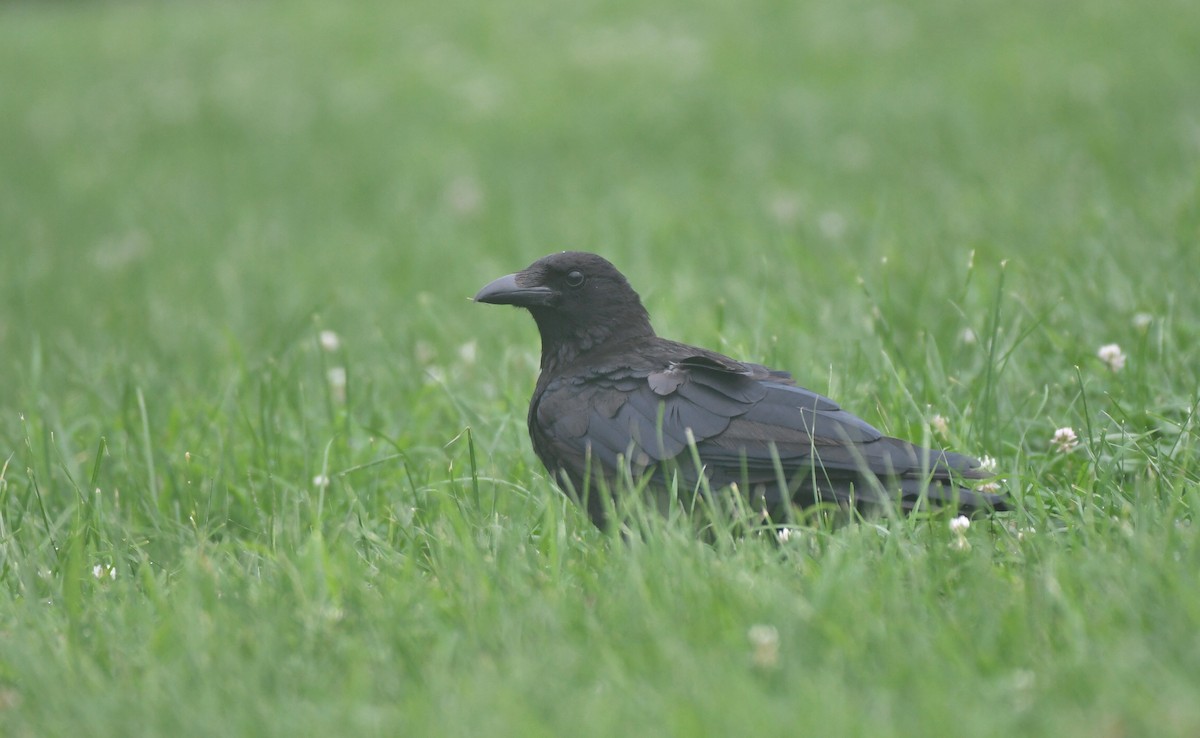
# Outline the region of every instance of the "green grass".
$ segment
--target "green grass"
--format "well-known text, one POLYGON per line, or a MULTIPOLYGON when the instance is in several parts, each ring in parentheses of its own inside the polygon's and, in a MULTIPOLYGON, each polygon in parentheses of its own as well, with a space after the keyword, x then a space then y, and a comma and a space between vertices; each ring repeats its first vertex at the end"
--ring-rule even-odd
POLYGON ((1200 734, 1200 496, 1200 289, 1200 13, 1192 2, 775 2, 417 3, 7 3, 0 11, 0 735, 719 735, 1192 736, 1200 734), (467 301, 488 280, 562 247, 601 251, 633 278, 662 334, 784 368, 891 433, 996 458, 1019 509, 971 527, 963 551, 942 519, 804 529, 782 546, 755 536, 699 542, 683 523, 653 520, 634 542, 605 537, 549 483, 529 448, 523 417, 536 370, 537 333, 527 316, 467 301), (1123 371, 1110 372, 1095 351, 1114 341, 1129 355, 1123 371), (1079 448, 1059 454, 1049 440, 1061 425, 1078 431, 1079 448), (750 642, 757 625, 774 627, 778 644, 750 642), (333 367, 345 368, 344 396, 327 379, 333 367), (322 330, 341 337, 336 351, 320 348, 322 330))

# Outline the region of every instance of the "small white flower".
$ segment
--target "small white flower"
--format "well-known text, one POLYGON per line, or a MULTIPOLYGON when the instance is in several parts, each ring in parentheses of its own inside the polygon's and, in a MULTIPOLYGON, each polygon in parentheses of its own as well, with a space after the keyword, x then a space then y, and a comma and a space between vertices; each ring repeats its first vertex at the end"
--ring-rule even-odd
POLYGON ((1018 529, 1017 534, 1017 541, 1024 541, 1028 537, 1036 533, 1036 529, 1032 527, 1024 527, 1018 529))
POLYGON ((320 474, 315 476, 312 481, 313 486, 319 489, 328 486, 330 481, 326 475, 320 474))
POLYGON ((1031 690, 1035 687, 1036 681, 1036 676, 1034 672, 1026 669, 1022 669, 1014 672, 1012 677, 1014 687, 1019 690, 1031 690))
POLYGON ((1124 368, 1126 361, 1126 356, 1117 343, 1103 345, 1098 350, 1097 355, 1102 361, 1106 363, 1111 371, 1116 372, 1124 368))
POLYGON ((472 364, 476 362, 477 348, 476 341, 472 340, 463 344, 459 347, 458 354, 464 364, 472 364))
POLYGON ((97 579, 102 579, 107 576, 110 580, 116 580, 117 574, 115 567, 104 564, 98 564, 93 567, 93 576, 97 579))
POLYGON ((477 77, 466 80, 457 86, 456 90, 460 97, 475 111, 485 113, 493 110, 503 97, 503 90, 497 79, 489 77, 477 77))
POLYGON ((997 467, 997 460, 993 457, 989 455, 984 455, 980 460, 980 469, 985 472, 994 473, 997 467))
POLYGON ((322 330, 319 334, 319 344, 324 351, 333 352, 338 350, 340 346, 340 338, 337 333, 331 330, 322 330))
POLYGON ((1061 453, 1067 453, 1073 450, 1078 444, 1078 438, 1076 432, 1070 427, 1061 427, 1056 430, 1051 440, 1057 451, 1061 453))
POLYGON ((821 214, 818 219, 818 228, 825 237, 831 239, 836 239, 841 237, 845 233, 847 226, 847 220, 843 215, 835 211, 828 211, 821 214))
POLYGON ((780 192, 772 196, 768 203, 768 209, 772 217, 781 225, 792 225, 797 221, 803 212, 803 203, 797 194, 790 192, 780 192))
POLYGON ((437 365, 426 366, 426 377, 427 383, 440 384, 445 384, 447 379, 447 373, 444 367, 437 365))
POLYGON ((958 551, 965 551, 971 548, 970 544, 965 535, 970 526, 970 519, 961 515, 954 518, 949 521, 949 527, 954 536, 954 540, 950 544, 951 548, 958 551))
POLYGON ((977 343, 978 339, 976 332, 972 328, 968 327, 962 330, 959 337, 960 341, 964 344, 971 345, 977 343))
POLYGON ((335 366, 328 369, 327 374, 327 378, 334 400, 339 403, 345 402, 346 396, 347 373, 345 368, 340 366, 335 366))
POLYGON ((420 365, 429 365, 436 357, 437 353, 435 348, 430 344, 424 341, 417 341, 414 346, 414 355, 420 365))
POLYGON ((470 216, 481 210, 484 204, 484 192, 478 180, 470 176, 460 176, 451 181, 447 186, 443 195, 443 199, 454 213, 460 216, 470 216))
POLYGON ((1150 326, 1154 319, 1152 314, 1144 312, 1139 312, 1133 316, 1132 323, 1134 328, 1140 331, 1145 331, 1150 326))
POLYGON ((976 491, 986 494, 995 494, 999 492, 1002 486, 997 482, 987 482, 976 487, 976 491))
POLYGON ((776 534, 779 542, 783 544, 787 543, 792 539, 794 532, 792 528, 784 527, 778 530, 776 534))
POLYGON ((930 423, 931 426, 935 432, 942 436, 946 436, 948 432, 948 422, 945 417, 939 414, 932 416, 930 423))
POLYGON ((756 667, 766 669, 774 668, 778 665, 779 657, 779 635, 777 629, 771 625, 758 624, 750 627, 747 634, 753 648, 752 661, 756 667))

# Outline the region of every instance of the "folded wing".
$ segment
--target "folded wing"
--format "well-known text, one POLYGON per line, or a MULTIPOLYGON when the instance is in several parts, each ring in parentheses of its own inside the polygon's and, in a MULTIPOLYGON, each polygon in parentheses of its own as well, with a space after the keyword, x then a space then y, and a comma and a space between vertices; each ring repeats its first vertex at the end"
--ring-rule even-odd
POLYGON ((950 482, 954 475, 970 478, 982 477, 975 459, 958 454, 929 450, 887 436, 824 396, 794 385, 788 374, 714 355, 688 356, 657 372, 617 366, 551 382, 532 411, 540 430, 534 446, 545 445, 552 458, 572 460, 579 468, 565 470, 579 480, 587 456, 610 475, 625 461, 635 472, 674 459, 685 478, 698 479, 688 446, 694 441, 705 475, 713 485, 751 484, 769 504, 792 499, 804 505, 819 500, 879 497, 884 487, 915 499, 923 490, 932 498, 955 496, 970 505, 975 494, 950 482))

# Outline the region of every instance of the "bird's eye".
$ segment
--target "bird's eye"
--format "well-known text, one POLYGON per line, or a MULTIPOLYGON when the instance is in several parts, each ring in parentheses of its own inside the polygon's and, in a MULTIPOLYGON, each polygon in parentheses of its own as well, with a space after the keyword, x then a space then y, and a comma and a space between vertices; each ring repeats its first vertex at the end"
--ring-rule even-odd
POLYGON ((565 280, 567 285, 574 288, 582 286, 585 281, 585 277, 583 273, 577 270, 573 270, 567 274, 565 280))

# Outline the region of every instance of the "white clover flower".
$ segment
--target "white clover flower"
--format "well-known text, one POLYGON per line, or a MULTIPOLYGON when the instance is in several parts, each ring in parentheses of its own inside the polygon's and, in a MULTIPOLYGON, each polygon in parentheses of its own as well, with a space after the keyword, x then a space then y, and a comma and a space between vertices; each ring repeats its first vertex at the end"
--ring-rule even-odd
POLYGON ((803 213, 803 203, 799 196, 792 192, 780 192, 773 195, 767 204, 767 208, 775 221, 782 225, 793 225, 803 213))
POLYGON ((327 352, 332 352, 337 351, 340 347, 340 338, 337 333, 331 330, 322 330, 319 334, 318 339, 320 347, 327 352))
POLYGON ((776 628, 771 625, 757 624, 750 627, 747 634, 753 648, 752 660, 755 666, 764 669, 768 669, 776 667, 779 661, 779 634, 776 628))
POLYGON ((436 357, 437 353, 435 348, 430 344, 424 341, 417 341, 414 346, 414 352, 417 362, 422 365, 429 365, 436 357))
POLYGON ((458 354, 461 361, 465 364, 471 364, 475 363, 477 355, 477 345, 476 341, 472 340, 463 344, 459 347, 458 354))
POLYGON ((948 435, 948 422, 944 416, 937 414, 930 419, 930 425, 936 433, 942 436, 948 435))
POLYGON ((1070 427, 1061 427, 1056 430, 1051 440, 1057 451, 1061 453, 1068 453, 1078 446, 1078 438, 1076 432, 1070 427))
POLYGON ((793 529, 788 527, 784 527, 779 529, 776 533, 777 538, 780 543, 785 544, 789 542, 795 534, 796 537, 799 535, 794 533, 793 529))
POLYGON ((92 574, 97 579, 103 579, 107 577, 111 580, 115 580, 118 575, 114 566, 103 564, 98 564, 93 567, 92 574))
POLYGON ((841 237, 845 233, 848 224, 845 216, 835 211, 826 211, 819 216, 818 221, 818 228, 825 237, 831 239, 836 239, 841 237))
POLYGON ((456 90, 460 97, 475 111, 485 113, 494 109, 501 101, 503 97, 503 90, 497 79, 493 77, 482 76, 466 80, 457 86, 456 90))
POLYGON ((954 536, 954 540, 950 544, 951 548, 958 551, 965 551, 970 550, 971 546, 965 535, 970 526, 970 520, 965 516, 961 515, 954 518, 949 521, 949 527, 954 536))
POLYGON ((470 216, 481 210, 484 204, 484 191, 478 180, 470 176, 460 176, 451 181, 447 186, 443 194, 443 199, 453 212, 460 216, 470 216))
POLYGON ((336 402, 341 403, 345 401, 346 395, 347 373, 345 368, 340 366, 335 366, 328 369, 327 374, 327 378, 333 397, 336 402))
POLYGON ((439 365, 426 366, 426 377, 427 383, 440 384, 445 384, 447 380, 447 373, 445 368, 439 365))
POLYGON ((1116 372, 1124 368, 1126 361, 1126 356, 1117 343, 1103 345, 1099 348, 1097 355, 1102 361, 1106 363, 1111 371, 1116 372))
POLYGON ((997 468, 997 460, 993 457, 989 455, 984 455, 980 460, 980 469, 985 472, 990 473, 994 473, 997 468))
POLYGON ((1140 331, 1145 331, 1150 326, 1154 319, 1152 314, 1145 312, 1139 312, 1133 316, 1132 323, 1134 328, 1140 331))
POLYGON ((989 482, 976 486, 976 491, 986 494, 995 494, 999 492, 1002 486, 997 482, 989 482))
POLYGON ((328 486, 330 482, 329 477, 323 474, 315 475, 312 481, 313 486, 319 489, 328 486))

